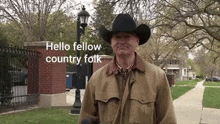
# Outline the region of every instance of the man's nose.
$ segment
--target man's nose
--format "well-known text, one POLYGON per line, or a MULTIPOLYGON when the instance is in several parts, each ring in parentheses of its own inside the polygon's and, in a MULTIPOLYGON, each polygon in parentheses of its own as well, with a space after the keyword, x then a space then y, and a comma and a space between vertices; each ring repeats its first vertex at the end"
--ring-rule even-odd
POLYGON ((126 38, 122 37, 121 37, 119 41, 121 42, 119 43, 125 43, 126 42, 126 38))

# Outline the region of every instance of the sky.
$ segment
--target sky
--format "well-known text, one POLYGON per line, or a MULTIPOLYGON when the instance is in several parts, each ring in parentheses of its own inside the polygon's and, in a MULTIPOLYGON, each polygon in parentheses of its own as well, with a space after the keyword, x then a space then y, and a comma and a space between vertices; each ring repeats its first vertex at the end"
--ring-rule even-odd
POLYGON ((188 57, 191 59, 193 59, 195 56, 191 53, 189 53, 188 57))
MULTIPOLYGON (((85 6, 86 10, 90 15, 91 16, 95 11, 93 4, 93 0, 74 0, 77 2, 75 3, 80 3, 80 4, 85 6)), ((82 10, 82 6, 81 9, 79 10, 76 10, 72 12, 76 18, 77 14, 81 11, 80 10, 82 10)), ((89 20, 89 22, 93 20, 90 18, 89 18, 88 22, 89 20)))
MULTIPOLYGON (((92 3, 93 3, 93 0, 77 0, 78 1, 75 3, 80 3, 85 6, 87 12, 92 13, 94 12, 94 7, 92 3)), ((77 14, 77 11, 76 12, 77 14)))

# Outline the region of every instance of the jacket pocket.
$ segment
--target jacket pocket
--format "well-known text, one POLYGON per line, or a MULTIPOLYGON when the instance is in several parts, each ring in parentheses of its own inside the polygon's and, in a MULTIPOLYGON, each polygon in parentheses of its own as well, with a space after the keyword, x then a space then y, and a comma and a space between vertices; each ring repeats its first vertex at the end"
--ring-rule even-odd
POLYGON ((113 94, 104 92, 99 92, 101 91, 97 92, 96 92, 95 96, 95 100, 99 101, 98 102, 99 119, 101 123, 109 123, 113 121, 116 115, 119 105, 119 96, 117 94, 113 94))
POLYGON ((130 95, 130 111, 129 122, 132 123, 154 124, 155 108, 155 102, 156 96, 154 94, 150 95, 136 94, 134 93, 130 95))

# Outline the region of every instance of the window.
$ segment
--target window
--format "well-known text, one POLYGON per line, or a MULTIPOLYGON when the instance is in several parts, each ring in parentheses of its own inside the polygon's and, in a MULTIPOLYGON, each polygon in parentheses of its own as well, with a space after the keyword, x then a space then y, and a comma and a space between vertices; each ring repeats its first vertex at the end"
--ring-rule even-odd
POLYGON ((184 76, 188 75, 187 74, 187 69, 184 69, 184 76))

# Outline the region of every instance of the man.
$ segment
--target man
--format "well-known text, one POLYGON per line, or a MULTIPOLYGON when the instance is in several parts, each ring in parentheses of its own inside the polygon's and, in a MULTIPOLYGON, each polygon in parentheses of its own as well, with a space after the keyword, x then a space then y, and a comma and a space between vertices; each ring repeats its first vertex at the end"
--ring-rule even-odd
POLYGON ((156 66, 142 60, 135 51, 135 48, 139 45, 144 44, 149 38, 151 33, 149 28, 147 25, 143 24, 137 27, 134 21, 129 14, 119 14, 115 19, 112 26, 112 31, 107 30, 104 26, 101 26, 100 31, 102 38, 106 41, 111 44, 115 55, 114 59, 109 63, 95 72, 91 78, 87 86, 84 96, 83 103, 80 114, 79 121, 80 122, 85 119, 89 120, 94 124, 98 123, 105 124, 176 124, 176 120, 170 92, 169 87, 166 76, 163 70, 156 66))

